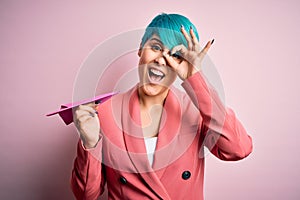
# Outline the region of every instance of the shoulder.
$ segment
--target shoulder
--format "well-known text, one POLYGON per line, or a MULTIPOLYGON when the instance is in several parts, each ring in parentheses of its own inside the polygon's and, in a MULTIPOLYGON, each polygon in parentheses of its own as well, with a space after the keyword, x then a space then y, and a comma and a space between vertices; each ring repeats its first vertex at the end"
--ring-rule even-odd
POLYGON ((193 104, 190 98, 186 92, 181 90, 174 86, 173 85, 170 89, 170 91, 171 91, 173 95, 180 104, 181 108, 184 110, 188 109, 192 104, 193 106, 193 104))
POLYGON ((175 87, 172 87, 170 88, 173 95, 177 100, 178 104, 179 103, 182 115, 182 120, 190 121, 192 123, 198 123, 199 119, 199 117, 201 118, 199 111, 196 107, 191 100, 189 96, 186 92, 179 89, 175 87))

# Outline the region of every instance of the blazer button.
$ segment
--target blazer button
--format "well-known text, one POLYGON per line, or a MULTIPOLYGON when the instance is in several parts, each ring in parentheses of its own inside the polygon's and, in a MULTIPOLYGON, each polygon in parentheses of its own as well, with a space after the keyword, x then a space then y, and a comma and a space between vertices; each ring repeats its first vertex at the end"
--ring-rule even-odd
POLYGON ((122 176, 122 178, 121 176, 119 180, 122 184, 126 184, 127 182, 126 178, 122 176))
POLYGON ((190 171, 184 171, 182 174, 182 179, 186 180, 190 178, 191 176, 191 175, 190 171))

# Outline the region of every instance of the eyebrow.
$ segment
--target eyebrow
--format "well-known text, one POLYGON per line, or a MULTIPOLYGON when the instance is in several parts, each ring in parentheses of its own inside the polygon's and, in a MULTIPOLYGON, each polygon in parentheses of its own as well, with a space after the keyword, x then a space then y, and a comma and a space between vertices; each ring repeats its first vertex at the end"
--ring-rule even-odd
POLYGON ((161 44, 162 45, 163 45, 162 41, 156 38, 152 38, 151 40, 150 38, 150 41, 154 41, 153 40, 161 44))

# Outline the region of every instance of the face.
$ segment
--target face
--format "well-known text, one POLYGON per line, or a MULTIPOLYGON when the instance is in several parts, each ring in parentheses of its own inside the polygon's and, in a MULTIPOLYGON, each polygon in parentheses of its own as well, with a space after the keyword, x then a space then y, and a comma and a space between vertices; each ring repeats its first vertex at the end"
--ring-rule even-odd
MULTIPOLYGON (((164 93, 168 91, 169 87, 175 80, 177 76, 175 72, 171 68, 168 64, 164 56, 163 57, 163 52, 169 53, 170 51, 169 49, 165 48, 163 44, 160 40, 158 36, 154 35, 145 43, 143 48, 139 50, 138 54, 140 57, 139 64, 139 68, 140 88, 146 95, 151 96, 159 95, 164 93)), ((173 57, 176 61, 181 62, 181 58, 173 54, 173 57)))

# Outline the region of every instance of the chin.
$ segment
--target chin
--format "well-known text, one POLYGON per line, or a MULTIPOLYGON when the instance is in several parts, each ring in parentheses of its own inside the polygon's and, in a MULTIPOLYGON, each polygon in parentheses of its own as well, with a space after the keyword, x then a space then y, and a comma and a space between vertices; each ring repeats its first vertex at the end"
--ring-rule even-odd
POLYGON ((140 88, 143 93, 148 96, 157 96, 161 94, 164 94, 167 90, 168 92, 168 87, 163 86, 154 84, 143 84, 145 85, 141 85, 140 88))

